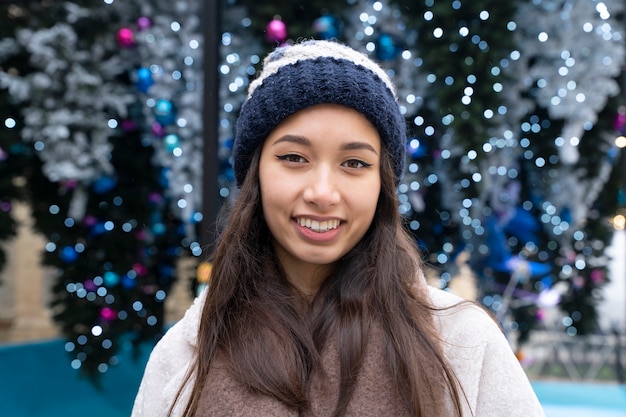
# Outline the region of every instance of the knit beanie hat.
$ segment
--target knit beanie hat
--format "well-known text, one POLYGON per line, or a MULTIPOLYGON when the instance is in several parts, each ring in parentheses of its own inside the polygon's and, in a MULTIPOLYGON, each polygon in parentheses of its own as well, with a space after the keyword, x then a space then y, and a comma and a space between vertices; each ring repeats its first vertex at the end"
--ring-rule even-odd
POLYGON ((236 126, 236 134, 233 146, 234 171, 237 185, 241 186, 246 176, 254 152, 276 126, 289 116, 303 109, 319 104, 339 104, 353 109, 364 115, 377 129, 383 143, 391 157, 396 186, 401 179, 404 167, 406 140, 406 125, 398 105, 393 84, 384 70, 365 55, 337 42, 311 40, 290 46, 279 47, 265 58, 261 75, 250 84, 247 98, 242 107, 236 126))

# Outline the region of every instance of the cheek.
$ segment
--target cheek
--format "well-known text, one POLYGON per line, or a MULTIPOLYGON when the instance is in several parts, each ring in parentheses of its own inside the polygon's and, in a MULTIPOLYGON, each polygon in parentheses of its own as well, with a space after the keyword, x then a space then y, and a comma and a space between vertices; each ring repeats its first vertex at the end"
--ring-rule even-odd
POLYGON ((371 218, 372 221, 374 217, 375 217, 378 206, 378 204, 380 193, 372 193, 371 200, 371 205, 369 208, 369 214, 371 218))
POLYGON ((260 179, 260 194, 261 208, 267 225, 272 229, 276 226, 277 219, 282 218, 288 207, 288 196, 286 190, 286 185, 274 176, 269 177, 271 178, 260 179))
POLYGON ((275 206, 280 203, 280 199, 284 199, 285 189, 285 185, 278 180, 274 177, 264 181, 261 177, 260 186, 260 190, 261 200, 263 207, 270 206, 275 206))
POLYGON ((373 219, 377 209, 380 193, 380 184, 376 184, 368 187, 363 187, 355 188, 350 197, 351 204, 364 220, 367 219, 369 224, 373 219))

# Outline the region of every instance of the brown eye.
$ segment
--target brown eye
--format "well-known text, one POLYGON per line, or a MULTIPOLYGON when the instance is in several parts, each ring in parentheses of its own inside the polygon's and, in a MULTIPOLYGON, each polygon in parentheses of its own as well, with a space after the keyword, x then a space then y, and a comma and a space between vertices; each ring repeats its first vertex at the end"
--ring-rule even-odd
POLYGON ((276 157, 280 160, 288 162, 297 163, 302 163, 306 162, 306 159, 299 155, 295 154, 286 154, 284 155, 276 155, 276 157))
POLYGON ((371 164, 369 164, 363 161, 356 159, 351 159, 346 161, 343 165, 349 168, 357 169, 362 168, 366 168, 371 166, 371 164))

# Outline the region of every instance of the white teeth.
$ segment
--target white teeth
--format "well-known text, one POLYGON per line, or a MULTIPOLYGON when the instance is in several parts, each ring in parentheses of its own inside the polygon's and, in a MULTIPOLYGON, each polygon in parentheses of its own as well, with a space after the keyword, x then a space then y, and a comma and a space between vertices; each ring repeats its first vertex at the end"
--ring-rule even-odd
POLYGON ((340 221, 336 219, 329 220, 325 221, 321 221, 314 220, 307 218, 298 218, 297 221, 301 226, 309 228, 316 232, 325 232, 334 229, 339 225, 340 221))

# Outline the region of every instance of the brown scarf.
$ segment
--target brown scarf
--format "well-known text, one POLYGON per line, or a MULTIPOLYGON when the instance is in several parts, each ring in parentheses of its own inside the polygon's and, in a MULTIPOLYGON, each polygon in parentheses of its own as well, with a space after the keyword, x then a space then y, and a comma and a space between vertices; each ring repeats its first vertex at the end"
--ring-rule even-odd
MULTIPOLYGON (((253 393, 235 379, 217 360, 209 375, 209 379, 205 385, 196 416, 201 417, 209 416, 214 417, 222 416, 235 417, 298 417, 298 411, 290 409, 275 399, 253 393)), ((397 392, 393 387, 392 378, 383 358, 384 349, 382 331, 375 326, 372 331, 361 371, 353 397, 345 416, 387 416, 402 417, 408 415, 397 392)), ((339 372, 339 361, 336 338, 332 338, 329 342, 323 354, 321 372, 314 373, 310 390, 311 408, 306 414, 307 417, 315 417, 330 416, 336 405, 340 379, 339 372)))

